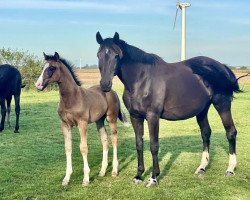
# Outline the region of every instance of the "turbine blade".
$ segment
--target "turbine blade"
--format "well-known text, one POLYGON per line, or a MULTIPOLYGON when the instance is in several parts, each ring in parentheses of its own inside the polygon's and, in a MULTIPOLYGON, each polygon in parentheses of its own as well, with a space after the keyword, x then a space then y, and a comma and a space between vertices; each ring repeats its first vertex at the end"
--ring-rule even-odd
POLYGON ((175 17, 173 27, 173 31, 175 28, 175 26, 178 12, 178 8, 177 6, 175 17))

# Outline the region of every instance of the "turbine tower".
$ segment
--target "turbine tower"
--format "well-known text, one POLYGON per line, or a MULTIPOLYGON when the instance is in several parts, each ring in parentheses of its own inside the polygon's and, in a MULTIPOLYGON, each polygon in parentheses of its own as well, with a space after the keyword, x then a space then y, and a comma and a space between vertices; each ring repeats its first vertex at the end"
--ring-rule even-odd
MULTIPOLYGON (((185 60, 186 58, 186 7, 190 7, 192 5, 189 3, 185 3, 177 2, 176 5, 177 10, 176 11, 175 21, 176 21, 177 13, 178 13, 178 9, 181 9, 182 11, 182 15, 181 32, 181 61, 185 60)), ((175 27, 175 23, 174 21, 174 25, 175 27)))

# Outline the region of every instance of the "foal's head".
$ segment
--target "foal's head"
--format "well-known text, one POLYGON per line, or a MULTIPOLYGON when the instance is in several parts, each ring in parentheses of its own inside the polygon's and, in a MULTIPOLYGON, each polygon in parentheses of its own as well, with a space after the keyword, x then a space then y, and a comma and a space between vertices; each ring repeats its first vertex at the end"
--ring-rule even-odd
POLYGON ((35 85, 37 89, 42 90, 43 90, 50 84, 54 82, 59 82, 60 78, 60 68, 63 64, 60 60, 59 54, 56 51, 54 55, 55 56, 49 56, 44 53, 45 64, 43 68, 42 72, 35 85))
POLYGON ((104 40, 99 32, 97 32, 96 36, 96 40, 99 45, 100 43, 100 47, 98 51, 97 56, 99 60, 99 68, 101 75, 101 79, 100 83, 101 89, 105 92, 107 92, 111 90, 113 77, 116 75, 118 68, 119 62, 122 58, 123 56, 122 51, 119 46, 120 39, 119 38, 119 34, 116 32, 113 38, 108 38, 104 40))

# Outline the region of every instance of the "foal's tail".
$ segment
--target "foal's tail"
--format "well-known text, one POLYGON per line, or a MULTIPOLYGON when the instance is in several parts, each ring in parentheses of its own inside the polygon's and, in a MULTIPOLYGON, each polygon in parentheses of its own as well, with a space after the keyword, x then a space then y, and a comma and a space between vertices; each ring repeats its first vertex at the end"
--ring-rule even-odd
POLYGON ((118 95, 115 93, 116 94, 119 106, 119 110, 118 115, 119 120, 125 125, 123 126, 129 127, 130 125, 124 112, 121 107, 121 105, 118 95))

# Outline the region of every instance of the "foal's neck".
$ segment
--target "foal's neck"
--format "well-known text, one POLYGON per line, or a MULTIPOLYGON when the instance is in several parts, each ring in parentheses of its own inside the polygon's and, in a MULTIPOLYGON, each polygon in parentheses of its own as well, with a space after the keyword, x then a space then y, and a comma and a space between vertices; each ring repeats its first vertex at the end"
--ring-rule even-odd
POLYGON ((69 101, 71 99, 75 99, 75 96, 79 90, 79 86, 78 86, 67 68, 68 67, 63 66, 61 69, 61 77, 59 83, 58 81, 59 88, 59 92, 62 100, 65 101, 69 101))

